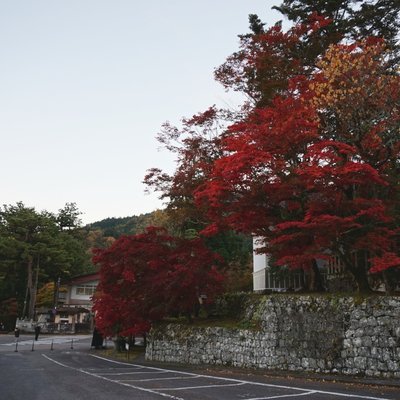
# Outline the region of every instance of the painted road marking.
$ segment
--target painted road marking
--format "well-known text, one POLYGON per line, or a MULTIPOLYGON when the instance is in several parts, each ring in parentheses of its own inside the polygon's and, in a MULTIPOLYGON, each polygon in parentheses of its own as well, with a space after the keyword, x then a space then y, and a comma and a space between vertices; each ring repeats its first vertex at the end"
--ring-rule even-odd
POLYGON ((260 397, 248 399, 245 400, 260 400, 279 399, 292 397, 296 397, 310 395, 318 393, 317 391, 309 391, 311 392, 307 392, 299 394, 295 394, 281 395, 269 397, 260 397))
MULTIPOLYGON (((186 400, 183 398, 174 396, 164 392, 178 390, 191 390, 211 388, 222 388, 228 386, 241 386, 245 385, 287 390, 293 392, 289 394, 286 394, 248 398, 243 400, 259 400, 280 399, 303 396, 309 396, 317 394, 346 398, 373 400, 391 400, 386 398, 326 391, 301 388, 282 385, 269 384, 265 383, 249 381, 231 378, 225 378, 167 369, 126 363, 117 361, 94 355, 90 356, 107 362, 132 368, 134 367, 156 373, 171 373, 185 377, 200 378, 204 378, 228 383, 224 384, 213 384, 198 386, 184 387, 180 386, 175 388, 148 388, 134 385, 127 382, 140 382, 140 380, 114 380, 103 375, 109 374, 100 372, 94 373, 84 369, 72 367, 54 360, 46 355, 42 354, 43 357, 63 367, 68 368, 95 377, 124 386, 130 387, 134 389, 151 393, 177 400, 186 400), (293 391, 300 392, 294 394, 293 391)), ((152 378, 145 381, 157 381, 161 379, 168 379, 167 378, 152 378)), ((136 373, 144 373, 144 371, 136 373)))
MULTIPOLYGON (((165 380, 180 380, 193 379, 200 378, 200 376, 196 375, 198 376, 181 376, 175 377, 157 378, 139 379, 133 379, 125 380, 125 381, 130 382, 128 381, 139 382, 160 381, 165 380)), ((120 380, 120 381, 124 381, 124 380, 120 380)))
MULTIPOLYGON (((369 396, 348 394, 338 392, 334 392, 317 390, 307 389, 296 387, 263 383, 257 382, 240 380, 231 378, 225 378, 206 375, 197 374, 175 370, 153 367, 145 366, 137 364, 130 364, 123 362, 112 360, 102 357, 94 355, 90 355, 95 358, 121 365, 139 367, 143 368, 147 368, 153 370, 165 371, 173 373, 191 376, 196 376, 205 378, 212 379, 235 382, 242 382, 251 385, 262 386, 280 389, 294 390, 304 392, 306 392, 302 395, 319 393, 320 394, 332 395, 337 396, 351 398, 371 400, 391 400, 385 398, 369 396)), ((256 397, 251 399, 245 399, 248 400, 256 400, 256 397)), ((289 396, 293 397, 296 395, 291 395, 289 396)), ((265 399, 263 397, 259 399, 265 399)), ((301 395, 299 393, 297 396, 301 395)), ((275 398, 273 397, 269 397, 270 398, 275 398)))
POLYGON ((124 386, 150 393, 155 394, 175 400, 185 400, 185 399, 178 397, 166 394, 156 392, 156 391, 135 386, 127 383, 115 381, 111 379, 83 370, 79 368, 75 368, 59 362, 51 358, 44 354, 42 354, 43 357, 56 364, 65 368, 71 369, 80 372, 106 381, 115 383, 124 386))
POLYGON ((126 375, 143 374, 152 374, 169 373, 166 371, 137 371, 133 372, 129 372, 109 373, 104 373, 100 372, 101 375, 117 375, 115 376, 122 375, 126 375))
POLYGON ((242 382, 243 383, 218 384, 213 384, 197 386, 188 387, 184 387, 164 388, 158 388, 154 390, 157 390, 162 391, 189 390, 200 389, 209 388, 213 388, 217 387, 219 388, 224 387, 228 387, 245 385, 247 383, 242 382))

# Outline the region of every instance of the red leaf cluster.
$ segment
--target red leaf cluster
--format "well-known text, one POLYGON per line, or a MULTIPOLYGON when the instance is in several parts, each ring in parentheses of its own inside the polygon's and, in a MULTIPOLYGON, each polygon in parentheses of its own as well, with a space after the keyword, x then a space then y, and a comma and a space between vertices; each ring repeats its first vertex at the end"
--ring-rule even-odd
POLYGON ((200 239, 188 240, 172 237, 162 228, 148 227, 145 233, 129 236, 123 236, 106 249, 97 249, 92 261, 100 267, 100 281, 97 293, 94 300, 94 309, 96 313, 96 325, 106 335, 123 335, 147 332, 152 323, 170 314, 190 313, 198 303, 200 295, 206 295, 209 301, 222 290, 223 276, 219 271, 219 267, 223 262, 220 257, 208 250, 200 239))
MULTIPOLYGON (((369 40, 352 45, 331 46, 319 65, 320 70, 306 77, 300 74, 290 78, 284 95, 278 96, 267 106, 254 108, 245 119, 231 126, 222 144, 225 154, 215 161, 208 180, 196 190, 197 204, 208 207, 209 217, 214 223, 212 230, 218 225, 225 226, 264 238, 267 250, 279 265, 308 268, 316 258, 323 258, 330 254, 338 254, 351 272, 354 252, 361 252, 370 256, 371 273, 399 266, 399 257, 392 252, 397 245, 396 224, 396 201, 399 197, 398 162, 400 154, 400 113, 398 105, 400 100, 400 77, 390 71, 385 48, 381 40, 369 40)), ((269 55, 262 46, 255 50, 254 60, 269 55)), ((278 30, 274 30, 276 42, 288 46, 278 30)), ((266 33, 270 45, 272 31, 266 33)))

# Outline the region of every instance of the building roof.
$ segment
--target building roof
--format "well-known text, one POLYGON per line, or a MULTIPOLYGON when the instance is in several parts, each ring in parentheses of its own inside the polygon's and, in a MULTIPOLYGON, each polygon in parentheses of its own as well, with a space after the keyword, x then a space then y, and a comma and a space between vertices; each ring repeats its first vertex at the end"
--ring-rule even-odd
POLYGON ((84 313, 88 313, 91 311, 83 307, 73 307, 63 306, 57 308, 57 313, 67 313, 72 315, 73 314, 84 313))
POLYGON ((97 273, 92 273, 78 276, 71 278, 71 280, 65 283, 66 285, 70 286, 78 284, 82 284, 93 281, 99 280, 99 273, 95 272, 97 273))
MULTIPOLYGON (((90 311, 89 309, 82 307, 67 306, 63 305, 64 306, 57 307, 56 312, 57 310, 57 314, 62 313, 67 313, 73 315, 73 314, 84 313, 89 313, 90 311)), ((41 307, 36 310, 37 315, 38 314, 47 314, 52 313, 52 310, 47 307, 41 307)))

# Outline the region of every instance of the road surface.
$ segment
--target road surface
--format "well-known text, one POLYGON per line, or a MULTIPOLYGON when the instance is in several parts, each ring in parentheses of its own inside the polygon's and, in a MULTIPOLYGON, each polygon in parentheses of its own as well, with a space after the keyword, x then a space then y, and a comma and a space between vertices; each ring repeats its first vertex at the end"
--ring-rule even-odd
POLYGON ((90 336, 41 336, 36 343, 31 336, 21 336, 17 347, 13 336, 0 335, 0 398, 10 400, 55 400, 71 399, 76 400, 150 400, 163 399, 186 400, 265 400, 269 399, 308 400, 344 400, 348 399, 391 400, 400 400, 400 388, 363 386, 355 384, 309 381, 298 379, 286 379, 255 374, 244 375, 234 370, 218 371, 180 367, 172 368, 146 363, 120 361, 104 358, 102 351, 90 350, 90 336))

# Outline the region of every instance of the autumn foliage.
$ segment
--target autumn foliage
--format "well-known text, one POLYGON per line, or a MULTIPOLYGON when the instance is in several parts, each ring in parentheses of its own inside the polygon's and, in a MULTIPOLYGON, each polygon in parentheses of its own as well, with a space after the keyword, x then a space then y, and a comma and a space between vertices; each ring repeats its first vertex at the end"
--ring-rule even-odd
POLYGON ((200 295, 207 301, 212 301, 213 297, 222 290, 223 276, 219 269, 222 264, 222 259, 207 249, 200 239, 188 240, 172 237, 162 228, 148 227, 145 233, 129 236, 123 236, 106 249, 96 249, 93 260, 100 268, 100 282, 94 302, 94 309, 96 313, 96 325, 106 335, 128 335, 147 332, 153 322, 172 315, 190 315, 199 304, 200 295))
POLYGON ((316 268, 316 261, 337 259, 361 291, 370 291, 372 274, 383 276, 387 289, 394 288, 399 282, 393 273, 400 268, 400 180, 400 85, 398 48, 396 44, 398 5, 391 3, 380 4, 374 17, 369 6, 357 7, 357 2, 310 2, 299 0, 284 0, 280 11, 296 23, 284 33, 281 23, 267 29, 257 16, 250 16, 252 33, 240 36, 240 49, 215 71, 216 79, 227 88, 243 93, 247 99, 239 110, 221 110, 214 106, 182 121, 182 128, 165 123, 157 140, 176 155, 176 170, 170 175, 157 168, 149 170, 144 182, 167 202, 166 210, 176 237, 159 228, 149 228, 144 234, 122 237, 107 249, 95 251, 94 261, 100 268, 100 287, 95 300, 96 324, 106 334, 124 335, 147 331, 152 323, 168 315, 189 314, 197 307, 200 295, 206 295, 209 302, 221 291, 223 278, 219 268, 222 260, 210 250, 216 237, 233 238, 232 233, 258 237, 264 245, 258 250, 269 255, 270 264, 278 268, 307 270, 316 268), (386 15, 390 26, 380 24, 378 16, 386 15))
MULTIPOLYGON (((255 15, 250 16, 251 33, 240 36, 240 48, 215 70, 215 78, 227 88, 243 93, 247 98, 238 113, 231 113, 229 125, 220 117, 224 114, 214 108, 184 121, 183 131, 192 135, 182 143, 175 173, 171 176, 164 175, 158 170, 147 176, 147 182, 172 200, 167 207, 174 207, 184 219, 200 221, 195 228, 204 227, 200 234, 209 237, 231 230, 260 238, 264 246, 259 251, 267 253, 274 266, 306 270, 316 266, 316 260, 329 260, 334 256, 353 278, 360 291, 370 290, 369 276, 373 273, 386 273, 399 268, 399 219, 400 83, 398 69, 398 47, 395 40, 398 24, 395 16, 399 7, 387 3, 385 13, 380 4, 374 17, 369 6, 355 7, 352 2, 308 2, 287 0, 277 9, 296 23, 285 32, 280 22, 268 29, 255 15), (218 126, 218 121, 226 123, 211 141, 207 140, 211 123, 218 126), (194 136, 193 126, 206 123, 207 129, 194 136), (380 25, 378 15, 388 15, 389 26, 380 25)), ((170 137, 179 137, 179 129, 169 127, 170 137)))
POLYGON ((400 147, 399 122, 400 78, 391 68, 390 55, 382 40, 371 39, 349 45, 332 45, 317 64, 317 68, 312 74, 290 77, 285 95, 275 96, 271 104, 265 107, 255 107, 244 120, 231 125, 222 145, 226 155, 216 160, 209 180, 197 190, 197 200, 201 205, 207 204, 215 226, 226 226, 261 237, 265 243, 264 251, 272 255, 278 265, 296 268, 309 268, 315 259, 328 259, 331 254, 337 255, 356 280, 360 291, 368 288, 367 271, 376 272, 399 266, 398 245, 398 222, 397 203, 399 192, 399 157, 400 147), (355 263, 355 258, 368 261, 355 263))

